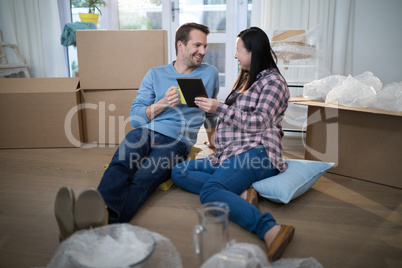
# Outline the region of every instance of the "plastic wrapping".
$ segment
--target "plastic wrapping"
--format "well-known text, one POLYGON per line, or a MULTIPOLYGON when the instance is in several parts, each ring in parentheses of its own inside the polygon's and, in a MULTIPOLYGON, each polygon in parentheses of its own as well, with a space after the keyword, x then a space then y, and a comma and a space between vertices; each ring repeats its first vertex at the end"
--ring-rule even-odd
POLYGON ((364 108, 373 108, 394 111, 402 111, 402 81, 398 83, 391 83, 383 87, 382 81, 371 72, 367 71, 354 77, 350 75, 347 77, 339 75, 334 75, 310 82, 303 86, 303 97, 309 99, 320 101, 325 100, 325 103, 330 103, 337 104, 349 107, 364 108))
POLYGON ((325 102, 328 103, 332 103, 342 105, 349 107, 355 107, 364 108, 373 107, 376 102, 376 92, 373 87, 365 84, 350 75, 349 75, 347 79, 340 85, 332 89, 327 95, 325 102))
POLYGON ((295 83, 298 84, 303 84, 328 75, 329 73, 327 69, 323 64, 320 48, 320 42, 319 25, 307 31, 302 30, 282 29, 278 29, 268 34, 271 36, 271 46, 278 59, 277 65, 280 71, 289 84, 295 83))
POLYGON ((73 267, 146 267, 182 267, 181 261, 178 252, 170 241, 164 237, 156 233, 150 232, 143 228, 129 224, 114 224, 92 229, 79 231, 63 242, 60 245, 47 267, 62 267, 66 268, 73 267))
POLYGON ((341 85, 347 78, 347 77, 339 75, 333 75, 321 79, 312 81, 313 82, 308 83, 303 86, 303 97, 306 98, 314 100, 324 101, 325 100, 327 95, 332 89, 341 85))
POLYGON ((371 72, 367 71, 359 75, 355 76, 355 80, 356 79, 366 85, 369 86, 373 87, 373 88, 377 94, 382 88, 382 81, 371 72))
POLYGON ((268 261, 266 254, 261 248, 256 245, 247 243, 235 243, 220 253, 216 254, 207 260, 200 268, 260 268, 264 267, 271 268, 301 268, 305 267, 314 268, 322 268, 322 265, 318 261, 313 258, 300 259, 288 258, 284 258, 272 263, 268 261))
POLYGON ((209 268, 213 267, 217 268, 224 267, 236 268, 255 267, 268 267, 269 263, 265 252, 262 251, 261 248, 256 245, 245 243, 236 243, 219 253, 214 255, 205 262, 200 268, 209 268))
POLYGON ((273 40, 282 39, 280 40, 271 42, 271 46, 273 50, 278 58, 283 59, 285 64, 289 64, 290 61, 309 58, 315 57, 317 55, 316 42, 317 38, 314 31, 310 31, 306 33, 301 33, 302 31, 294 31, 297 35, 286 38, 278 38, 278 36, 284 35, 288 32, 293 30, 281 29, 282 30, 277 30, 272 34, 274 35, 273 40))
POLYGON ((377 92, 377 101, 374 107, 374 108, 392 111, 398 111, 402 112, 402 81, 398 83, 397 82, 391 83, 387 85, 381 90, 377 92))

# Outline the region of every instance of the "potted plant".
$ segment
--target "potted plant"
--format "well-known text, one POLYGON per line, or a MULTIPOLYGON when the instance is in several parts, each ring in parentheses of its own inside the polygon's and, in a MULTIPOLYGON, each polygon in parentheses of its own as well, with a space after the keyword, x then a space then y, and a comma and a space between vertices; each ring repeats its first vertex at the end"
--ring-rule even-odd
POLYGON ((107 7, 107 3, 103 0, 73 0, 72 3, 75 7, 88 7, 88 13, 79 13, 79 16, 82 22, 93 22, 96 26, 99 19, 99 14, 101 15, 101 9, 99 9, 103 6, 107 7), (100 13, 95 13, 97 11, 100 13))

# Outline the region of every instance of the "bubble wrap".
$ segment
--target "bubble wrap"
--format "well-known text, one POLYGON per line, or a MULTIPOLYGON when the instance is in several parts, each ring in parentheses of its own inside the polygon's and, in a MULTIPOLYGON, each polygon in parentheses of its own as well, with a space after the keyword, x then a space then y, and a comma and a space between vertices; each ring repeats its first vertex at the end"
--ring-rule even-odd
MULTIPOLYGON (((284 60, 287 65, 290 61, 315 57, 317 56, 317 52, 316 43, 318 39, 317 29, 313 29, 305 33, 296 35, 282 40, 277 41, 271 41, 271 46, 277 57, 284 60)), ((274 40, 275 36, 287 32, 285 28, 274 32, 274 40)))
POLYGON ((402 112, 402 81, 398 83, 397 82, 391 83, 386 85, 382 90, 378 91, 377 96, 377 101, 374 107, 374 108, 392 111, 397 111, 402 112))
POLYGON ((311 257, 309 258, 284 258, 274 262, 269 262, 265 253, 261 248, 256 245, 247 243, 235 243, 220 253, 216 254, 206 261, 200 268, 261 268, 265 267, 270 268, 322 268, 324 267, 315 259, 311 257))
POLYGON ((388 84, 383 87, 383 84, 379 78, 375 76, 372 72, 367 71, 354 77, 350 75, 347 77, 339 75, 333 75, 307 83, 303 87, 303 97, 309 99, 320 101, 325 101, 325 103, 331 103, 338 104, 350 107, 365 108, 373 108, 398 112, 402 111, 402 81, 388 84))
POLYGON ((77 232, 69 238, 62 242, 47 267, 49 268, 56 267, 66 268, 75 267, 71 261, 71 256, 75 256, 77 260, 83 256, 78 253, 84 253, 88 260, 91 258, 91 254, 96 253, 98 257, 101 254, 107 255, 107 259, 118 258, 120 262, 118 267, 129 267, 126 265, 121 265, 121 263, 127 255, 132 256, 137 255, 137 259, 152 250, 153 240, 156 244, 150 257, 136 267, 169 267, 175 268, 183 266, 178 252, 169 239, 157 233, 151 232, 143 228, 129 224, 114 224, 89 230, 84 230, 77 232), (153 239, 147 239, 149 233, 153 239))
POLYGON ((306 83, 303 87, 303 97, 309 99, 323 101, 325 100, 327 95, 332 89, 341 85, 347 78, 347 77, 339 75, 333 75, 317 80, 315 80, 309 83, 306 83))
POLYGON ((349 107, 354 107, 365 108, 372 107, 376 102, 376 92, 372 86, 368 85, 349 75, 347 79, 340 85, 332 89, 326 96, 325 103, 333 103, 343 105, 349 107))

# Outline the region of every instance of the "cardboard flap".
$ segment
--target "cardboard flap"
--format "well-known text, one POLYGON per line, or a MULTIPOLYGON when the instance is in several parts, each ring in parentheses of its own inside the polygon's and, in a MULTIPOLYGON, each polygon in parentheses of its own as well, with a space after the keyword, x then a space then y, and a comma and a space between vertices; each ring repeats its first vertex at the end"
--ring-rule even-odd
MULTIPOLYGON (((305 30, 275 30, 273 36, 272 41, 281 41, 301 35, 305 34, 305 30)), ((295 40, 298 42, 304 42, 305 40, 305 36, 300 36, 299 39, 295 40)))
POLYGON ((87 90, 98 89, 138 89, 143 78, 150 68, 167 64, 167 32, 164 30, 82 30, 76 32, 77 48, 79 71, 81 84, 81 88, 87 90))
POLYGON ((373 108, 366 108, 348 107, 341 105, 331 104, 322 102, 314 101, 309 101, 306 99, 307 101, 300 102, 296 102, 296 104, 301 105, 312 106, 321 107, 325 107, 337 109, 354 111, 372 113, 377 114, 381 114, 397 116, 402 116, 402 112, 382 110, 373 108))
POLYGON ((289 98, 289 102, 300 102, 309 101, 313 101, 310 99, 305 98, 302 96, 294 96, 296 97, 291 97, 289 98))
POLYGON ((75 78, 45 78, 47 79, 39 78, 13 78, 1 79, 0 88, 0 93, 37 93, 44 92, 42 93, 55 92, 74 92, 79 86, 79 78, 73 77, 75 78))

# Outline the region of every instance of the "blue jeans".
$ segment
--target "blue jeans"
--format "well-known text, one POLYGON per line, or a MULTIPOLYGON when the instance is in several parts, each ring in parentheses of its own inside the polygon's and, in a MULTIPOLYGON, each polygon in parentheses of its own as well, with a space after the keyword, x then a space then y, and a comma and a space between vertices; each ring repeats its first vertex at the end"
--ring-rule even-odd
POLYGON ((239 196, 244 191, 255 182, 277 174, 278 170, 271 164, 267 156, 266 151, 262 146, 258 146, 243 153, 232 157, 226 160, 219 165, 211 165, 209 161, 205 158, 186 161, 175 166, 172 170, 172 179, 175 184, 186 190, 200 195, 200 200, 202 204, 209 202, 217 201, 226 202, 230 207, 229 219, 235 222, 249 231, 254 232, 263 240, 265 233, 275 225, 276 221, 270 213, 266 213, 262 214, 256 207, 239 196))
POLYGON ((116 151, 98 186, 98 190, 101 194, 105 202, 109 212, 109 223, 121 223, 130 222, 132 218, 143 204, 158 187, 162 183, 169 179, 172 167, 178 163, 184 160, 188 153, 188 148, 184 143, 145 128, 136 128, 128 133, 116 151))

